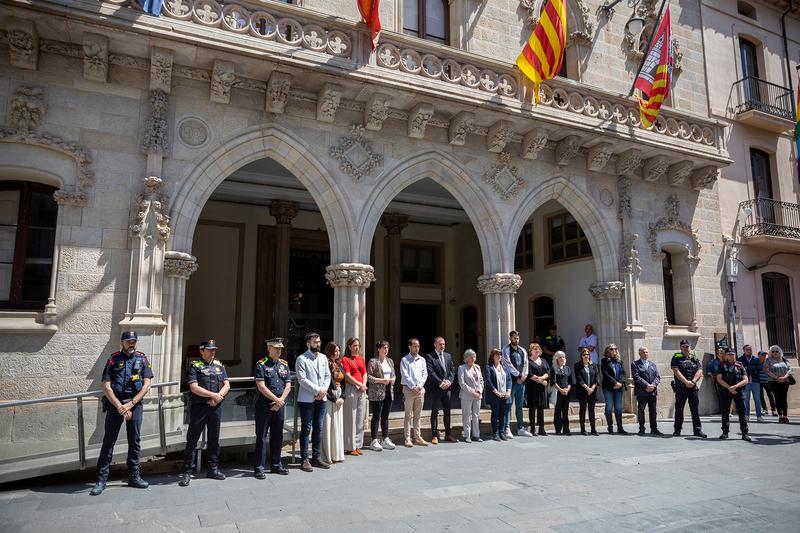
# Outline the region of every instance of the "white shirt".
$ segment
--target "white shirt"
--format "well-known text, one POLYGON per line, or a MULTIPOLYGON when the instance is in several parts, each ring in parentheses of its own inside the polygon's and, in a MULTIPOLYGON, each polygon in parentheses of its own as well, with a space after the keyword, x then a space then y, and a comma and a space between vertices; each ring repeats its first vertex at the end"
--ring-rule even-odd
POLYGON ((592 362, 599 365, 599 357, 596 349, 598 341, 597 336, 593 333, 594 334, 582 338, 579 343, 579 348, 587 347, 591 346, 594 347, 590 352, 590 357, 592 362))
POLYGON ((427 379, 428 375, 426 362, 422 356, 418 354, 416 357, 409 352, 401 361, 400 368, 402 385, 412 388, 417 387, 423 388, 427 379))
POLYGON ((381 363, 381 367, 384 379, 389 379, 391 378, 392 368, 390 364, 387 359, 383 359, 385 360, 381 363))

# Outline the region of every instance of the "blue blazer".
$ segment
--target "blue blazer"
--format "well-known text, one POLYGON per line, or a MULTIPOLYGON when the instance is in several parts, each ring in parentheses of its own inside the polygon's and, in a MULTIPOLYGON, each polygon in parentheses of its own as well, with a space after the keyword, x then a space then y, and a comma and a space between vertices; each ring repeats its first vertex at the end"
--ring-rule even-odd
MULTIPOLYGON (((486 367, 486 380, 485 395, 487 403, 497 405, 502 401, 495 393, 495 391, 503 393, 511 390, 512 386, 512 378, 509 372, 506 371, 506 376, 505 383, 501 384, 498 384, 498 376, 494 366, 487 364, 486 367)), ((511 396, 503 402, 510 404, 512 400, 511 396)))
POLYGON ((647 384, 658 386, 660 382, 660 376, 657 366, 654 362, 650 361, 647 370, 644 369, 644 363, 640 358, 631 363, 631 373, 634 383, 634 393, 636 397, 643 396, 648 397, 657 395, 657 388, 650 392, 646 390, 647 384))

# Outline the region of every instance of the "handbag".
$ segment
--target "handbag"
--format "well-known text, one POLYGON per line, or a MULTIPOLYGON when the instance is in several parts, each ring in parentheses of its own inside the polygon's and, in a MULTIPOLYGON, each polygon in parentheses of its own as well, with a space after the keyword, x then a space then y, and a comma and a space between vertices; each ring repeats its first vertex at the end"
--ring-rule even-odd
POLYGON ((787 377, 787 382, 790 386, 796 384, 796 380, 792 374, 789 374, 788 379, 787 377))

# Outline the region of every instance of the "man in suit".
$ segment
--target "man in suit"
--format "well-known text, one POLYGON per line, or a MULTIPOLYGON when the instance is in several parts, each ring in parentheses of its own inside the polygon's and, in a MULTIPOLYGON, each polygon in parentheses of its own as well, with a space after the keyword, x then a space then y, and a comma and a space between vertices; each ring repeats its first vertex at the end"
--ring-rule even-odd
POLYGON ((438 425, 438 418, 439 410, 442 409, 443 413, 445 433, 445 440, 452 442, 458 442, 457 438, 453 437, 451 433, 450 404, 450 396, 451 388, 455 375, 451 354, 445 351, 445 340, 441 337, 436 337, 433 344, 435 349, 426 356, 426 360, 428 375, 429 393, 432 397, 431 414, 432 444, 438 444, 439 440, 438 425))
POLYGON ((663 435, 657 428, 656 412, 657 392, 657 388, 660 382, 660 377, 657 365, 649 360, 649 351, 647 347, 641 347, 638 351, 640 357, 641 358, 631 363, 631 373, 634 383, 634 393, 637 399, 638 407, 639 436, 645 434, 645 420, 644 411, 646 406, 649 411, 649 421, 651 434, 656 435, 663 435))

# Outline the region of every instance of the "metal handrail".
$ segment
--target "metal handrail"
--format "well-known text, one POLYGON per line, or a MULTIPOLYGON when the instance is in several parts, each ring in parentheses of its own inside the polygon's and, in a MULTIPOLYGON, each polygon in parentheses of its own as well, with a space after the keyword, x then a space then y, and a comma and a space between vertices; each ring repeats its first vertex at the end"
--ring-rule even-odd
POLYGON ((789 89, 756 77, 749 76, 735 82, 733 86, 737 94, 738 100, 735 110, 736 115, 751 110, 759 111, 790 120, 794 120, 793 111, 793 95, 789 89))
MULTIPOLYGON (((40 403, 48 403, 76 399, 80 399, 88 397, 100 397, 104 395, 103 390, 96 390, 79 393, 65 395, 45 397, 26 400, 20 400, 4 402, 0 402, 0 408, 15 407, 40 403)), ((159 389, 163 387, 179 385, 180 381, 170 381, 151 384, 151 389, 159 389)))
POLYGON ((795 239, 800 238, 800 205, 766 198, 759 198, 745 201, 740 203, 739 208, 741 219, 741 234, 744 239, 758 235, 764 235, 795 239))

